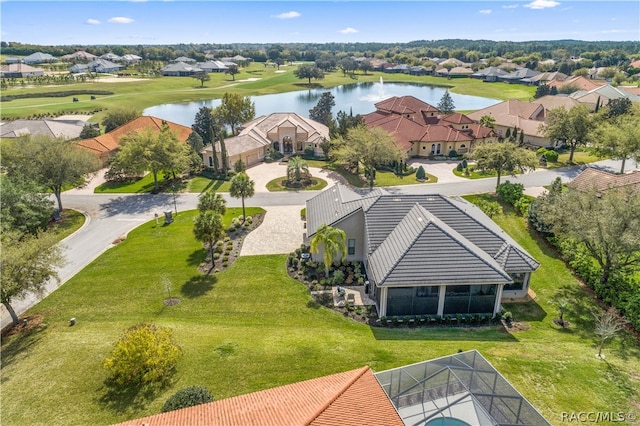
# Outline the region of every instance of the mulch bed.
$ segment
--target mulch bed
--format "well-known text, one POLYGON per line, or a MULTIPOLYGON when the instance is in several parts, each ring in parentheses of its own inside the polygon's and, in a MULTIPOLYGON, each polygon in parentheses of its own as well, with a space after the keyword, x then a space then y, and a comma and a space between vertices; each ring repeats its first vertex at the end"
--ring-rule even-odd
POLYGON ((12 335, 24 333, 47 326, 44 322, 44 315, 38 314, 20 318, 20 323, 14 326, 10 325, 6 327, 2 330, 2 338, 7 337, 12 335), (24 321, 24 320, 26 320, 26 325, 24 321))
MULTIPOLYGON (((231 247, 226 263, 226 267, 222 255, 212 263, 210 253, 207 247, 207 255, 204 261, 198 266, 199 270, 205 274, 215 273, 220 272, 230 267, 240 255, 242 246, 244 239, 250 232, 258 227, 263 222, 265 213, 261 213, 251 216, 253 222, 247 226, 243 226, 232 232, 227 231, 226 234, 230 239, 231 247)), ((222 246, 227 247, 226 243, 222 246)))

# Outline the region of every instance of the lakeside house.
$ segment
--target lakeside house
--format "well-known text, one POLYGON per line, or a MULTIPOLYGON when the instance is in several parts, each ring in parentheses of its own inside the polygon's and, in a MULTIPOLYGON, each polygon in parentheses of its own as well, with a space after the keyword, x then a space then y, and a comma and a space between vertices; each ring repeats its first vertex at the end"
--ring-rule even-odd
POLYGON ((408 157, 429 157, 441 155, 447 155, 453 151, 459 154, 471 152, 477 143, 496 141, 496 136, 492 129, 479 125, 466 115, 458 113, 443 114, 435 107, 412 96, 394 97, 375 103, 376 111, 363 115, 364 123, 370 127, 379 127, 390 133, 397 147, 406 152, 408 157))
MULTIPOLYGON (((326 125, 293 113, 273 113, 268 115, 264 115, 242 125, 239 134, 225 139, 225 145, 227 153, 227 164, 231 167, 240 159, 248 166, 254 165, 263 160, 270 148, 284 155, 303 154, 308 148, 312 148, 315 155, 320 156, 324 155, 320 144, 324 141, 329 139, 329 130, 326 125)), ((203 161, 204 167, 213 167, 213 148, 209 145, 202 150, 203 161)), ((220 145, 216 149, 216 156, 221 160, 220 145)))

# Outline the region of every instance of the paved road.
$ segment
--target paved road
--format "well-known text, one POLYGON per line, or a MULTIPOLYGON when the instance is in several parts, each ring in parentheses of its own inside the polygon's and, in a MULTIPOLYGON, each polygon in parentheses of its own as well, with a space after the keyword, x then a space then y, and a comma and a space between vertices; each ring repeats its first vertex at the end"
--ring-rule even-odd
MULTIPOLYGON (((59 270, 60 283, 49 283, 45 295, 56 289, 105 251, 111 247, 113 242, 144 222, 154 219, 154 213, 162 214, 164 210, 174 210, 174 197, 170 194, 130 194, 124 195, 102 194, 86 194, 70 191, 62 195, 64 208, 71 208, 84 212, 89 219, 81 229, 63 241, 64 251, 68 264, 59 270)), ((421 184, 387 188, 388 191, 405 194, 418 194, 439 193, 449 195, 460 195, 494 191, 496 182, 495 178, 458 181, 443 178, 443 182, 430 185, 421 184)), ((267 209, 273 206, 283 207, 290 206, 298 211, 305 201, 318 193, 318 191, 304 191, 300 192, 256 192, 255 196, 246 200, 246 206, 259 206, 267 209)), ((580 166, 570 168, 553 170, 540 170, 515 177, 509 176, 503 179, 521 183, 526 187, 539 187, 550 184, 559 175, 565 183, 579 174, 580 166)), ((177 194, 175 200, 178 211, 190 210, 197 206, 198 194, 177 194)), ((41 299, 35 295, 30 295, 21 300, 14 301, 13 306, 17 314, 21 315, 41 299)), ((591 165, 615 172, 619 171, 620 161, 606 160, 591 165)), ((10 318, 5 308, 1 307, 1 328, 10 323, 10 318)), ((224 194, 229 207, 241 207, 241 201, 224 194)))

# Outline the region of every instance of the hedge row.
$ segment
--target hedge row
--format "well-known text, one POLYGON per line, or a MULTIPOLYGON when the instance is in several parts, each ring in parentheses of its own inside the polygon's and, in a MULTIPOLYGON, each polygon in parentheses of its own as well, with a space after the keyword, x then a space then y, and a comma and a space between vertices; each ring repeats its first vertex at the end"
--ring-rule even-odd
POLYGON ((71 90, 67 91, 63 91, 39 93, 16 94, 1 96, 0 101, 4 102, 13 100, 18 99, 37 98, 46 97, 63 97, 83 95, 113 95, 114 92, 102 90, 71 90))

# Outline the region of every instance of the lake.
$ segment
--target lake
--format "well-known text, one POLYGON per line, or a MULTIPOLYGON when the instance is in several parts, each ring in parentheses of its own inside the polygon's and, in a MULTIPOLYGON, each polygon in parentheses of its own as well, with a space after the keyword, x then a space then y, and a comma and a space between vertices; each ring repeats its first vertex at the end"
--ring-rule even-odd
MULTIPOLYGON (((329 89, 316 89, 257 96, 251 97, 256 109, 256 117, 276 112, 294 112, 304 117, 309 117, 309 112, 317 103, 322 93, 329 92, 333 94, 336 104, 332 111, 334 116, 341 110, 348 113, 352 111, 354 115, 359 114, 365 114, 375 111, 375 103, 393 96, 400 96, 411 95, 436 107, 445 92, 446 88, 410 83, 385 83, 381 78, 381 82, 363 82, 339 86, 329 89)), ((202 106, 214 108, 220 105, 220 99, 213 100, 174 104, 164 104, 148 108, 143 111, 143 115, 156 117, 184 125, 190 127, 193 123, 195 115, 202 106)), ((450 93, 456 110, 475 110, 484 108, 501 102, 500 100, 450 93)))

